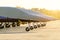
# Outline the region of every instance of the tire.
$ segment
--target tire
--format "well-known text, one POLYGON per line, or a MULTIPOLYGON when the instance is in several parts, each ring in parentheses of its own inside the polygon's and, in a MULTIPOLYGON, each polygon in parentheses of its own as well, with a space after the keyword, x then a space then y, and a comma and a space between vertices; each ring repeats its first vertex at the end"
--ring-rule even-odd
POLYGON ((37 27, 35 24, 34 26, 35 30, 37 27))
POLYGON ((25 27, 27 28, 25 29, 27 32, 31 30, 30 29, 29 27, 25 27))
POLYGON ((11 26, 8 24, 6 24, 5 27, 8 28, 11 26))
POLYGON ((0 29, 3 29, 4 27, 4 25, 3 27, 1 23, 0 25, 0 29))
POLYGON ((17 22, 17 26, 20 26, 19 22, 18 24, 17 22))
POLYGON ((46 24, 43 25, 46 26, 46 24))
POLYGON ((0 26, 0 29, 3 29, 4 27, 5 26, 0 26))
POLYGON ((12 24, 12 27, 16 27, 16 25, 14 24, 12 24))
POLYGON ((41 26, 46 26, 46 24, 41 24, 41 26))
POLYGON ((39 27, 40 27, 40 25, 36 25, 39 27))
POLYGON ((33 26, 31 26, 30 29, 33 30, 33 26))
POLYGON ((12 27, 16 27, 16 25, 13 21, 12 26, 12 27))

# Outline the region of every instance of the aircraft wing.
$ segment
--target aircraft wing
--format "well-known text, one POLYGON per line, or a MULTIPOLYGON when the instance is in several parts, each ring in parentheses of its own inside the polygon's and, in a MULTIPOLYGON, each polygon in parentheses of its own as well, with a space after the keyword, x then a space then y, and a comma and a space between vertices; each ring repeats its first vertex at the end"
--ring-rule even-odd
POLYGON ((0 19, 4 18, 2 19, 6 18, 10 18, 19 19, 27 20, 40 21, 46 21, 55 20, 55 19, 44 15, 40 13, 34 12, 33 11, 22 8, 18 8, 10 7, 0 7, 0 19))

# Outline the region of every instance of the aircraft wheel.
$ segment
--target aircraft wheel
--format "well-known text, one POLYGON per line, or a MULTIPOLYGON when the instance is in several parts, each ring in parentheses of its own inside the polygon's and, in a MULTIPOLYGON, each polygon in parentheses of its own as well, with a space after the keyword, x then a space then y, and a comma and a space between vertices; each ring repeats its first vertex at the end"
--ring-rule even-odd
POLYGON ((25 27, 27 28, 25 29, 27 32, 31 30, 30 29, 29 27, 25 27))
POLYGON ((17 23, 17 26, 20 26, 20 23, 17 23))
POLYGON ((4 25, 3 27, 1 23, 0 25, 0 29, 3 29, 4 27, 4 25))
POLYGON ((5 26, 0 26, 0 29, 3 29, 4 27, 5 26))
POLYGON ((40 25, 36 25, 39 27, 40 27, 40 25))
POLYGON ((46 24, 43 25, 46 26, 46 24))
POLYGON ((37 27, 35 24, 34 26, 35 30, 37 27))
POLYGON ((46 26, 46 24, 41 24, 41 26, 46 26))
POLYGON ((11 26, 8 24, 6 24, 5 27, 8 28, 11 26))
POLYGON ((12 24, 12 27, 15 27, 15 24, 12 24))
POLYGON ((30 29, 33 30, 33 26, 31 26, 30 29))
POLYGON ((12 27, 16 27, 16 25, 14 21, 12 24, 12 27))

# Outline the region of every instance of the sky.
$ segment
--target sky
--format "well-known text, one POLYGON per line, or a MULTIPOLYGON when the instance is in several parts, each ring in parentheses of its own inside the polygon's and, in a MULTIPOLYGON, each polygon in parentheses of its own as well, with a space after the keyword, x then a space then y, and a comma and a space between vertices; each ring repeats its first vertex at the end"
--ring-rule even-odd
POLYGON ((0 7, 3 6, 14 7, 18 6, 23 7, 27 9, 34 8, 45 8, 51 10, 60 10, 60 0, 0 0, 0 7))

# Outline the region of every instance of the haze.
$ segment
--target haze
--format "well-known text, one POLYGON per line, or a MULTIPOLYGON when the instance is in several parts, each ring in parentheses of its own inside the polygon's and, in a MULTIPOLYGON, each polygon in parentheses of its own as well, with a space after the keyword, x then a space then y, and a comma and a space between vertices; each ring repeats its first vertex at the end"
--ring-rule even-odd
POLYGON ((60 4, 60 0, 0 0, 0 6, 6 6, 13 7, 20 6, 28 9, 33 8, 45 8, 51 10, 60 9, 60 5, 58 4, 60 4))

